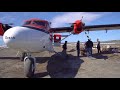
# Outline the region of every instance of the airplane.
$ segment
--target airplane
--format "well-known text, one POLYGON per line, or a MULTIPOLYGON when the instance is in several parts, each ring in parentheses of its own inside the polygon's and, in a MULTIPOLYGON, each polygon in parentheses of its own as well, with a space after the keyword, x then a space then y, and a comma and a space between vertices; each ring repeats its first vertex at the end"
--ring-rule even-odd
POLYGON ((53 40, 55 44, 55 42, 59 42, 61 39, 61 35, 59 34, 54 34, 57 33, 70 32, 71 34, 75 34, 75 35, 79 34, 84 31, 89 31, 106 30, 119 30, 120 28, 120 24, 114 24, 98 25, 94 25, 86 26, 84 22, 81 21, 83 20, 77 20, 69 27, 64 27, 52 28, 50 27, 51 23, 50 22, 46 20, 42 20, 37 18, 33 18, 31 19, 25 20, 24 24, 21 26, 15 26, 13 27, 9 25, 6 25, 2 23, 0 23, 0 35, 3 36, 3 40, 7 47, 14 49, 21 52, 22 53, 21 60, 24 61, 24 72, 25 76, 29 78, 29 77, 33 77, 34 75, 35 70, 36 66, 36 58, 32 56, 30 56, 34 53, 39 53, 44 51, 55 52, 53 48, 53 40), (57 37, 59 38, 56 38, 57 37))

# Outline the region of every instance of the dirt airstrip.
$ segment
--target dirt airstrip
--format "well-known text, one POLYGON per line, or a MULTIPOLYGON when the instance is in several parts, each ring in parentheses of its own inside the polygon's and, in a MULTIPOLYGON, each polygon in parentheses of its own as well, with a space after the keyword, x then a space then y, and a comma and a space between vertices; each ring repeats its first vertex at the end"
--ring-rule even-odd
MULTIPOLYGON (((79 58, 75 55, 77 55, 76 50, 74 45, 68 45, 68 51, 67 49, 68 57, 66 58, 64 58, 61 52, 62 50, 62 48, 60 47, 56 47, 55 50, 60 54, 50 53, 46 51, 36 55, 32 55, 36 57, 37 61, 35 74, 33 78, 120 78, 120 52, 115 53, 109 52, 104 52, 101 54, 97 54, 95 49, 93 52, 93 57, 89 58, 81 55, 79 58)), ((21 62, 18 56, 16 58, 17 51, 8 48, 2 49, 1 47, 0 54, 0 78, 26 78, 24 75, 24 68, 22 60, 21 62)))

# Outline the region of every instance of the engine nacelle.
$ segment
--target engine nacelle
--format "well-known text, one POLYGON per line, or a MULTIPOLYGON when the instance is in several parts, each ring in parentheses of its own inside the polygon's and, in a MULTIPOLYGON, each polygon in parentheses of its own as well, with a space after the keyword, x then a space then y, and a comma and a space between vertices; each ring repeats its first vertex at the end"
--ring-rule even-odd
POLYGON ((75 21, 75 23, 73 25, 73 34, 78 34, 82 32, 83 31, 83 27, 85 24, 80 20, 79 20, 75 21))

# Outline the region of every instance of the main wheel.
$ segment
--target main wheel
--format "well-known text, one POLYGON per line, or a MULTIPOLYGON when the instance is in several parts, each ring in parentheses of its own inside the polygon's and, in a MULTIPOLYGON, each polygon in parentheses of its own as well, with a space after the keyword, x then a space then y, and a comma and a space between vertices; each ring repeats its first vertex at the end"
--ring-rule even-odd
POLYGON ((24 62, 24 70, 25 76, 29 78, 33 77, 35 69, 35 63, 34 58, 30 57, 25 57, 24 62))

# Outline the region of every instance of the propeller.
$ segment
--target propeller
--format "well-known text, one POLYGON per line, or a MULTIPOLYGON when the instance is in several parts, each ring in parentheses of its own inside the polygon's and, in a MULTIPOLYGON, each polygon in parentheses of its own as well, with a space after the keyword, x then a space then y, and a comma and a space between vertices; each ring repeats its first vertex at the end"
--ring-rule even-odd
MULTIPOLYGON (((77 24, 75 22, 73 23, 64 23, 70 25, 70 27, 74 27, 74 24, 77 24)), ((85 25, 85 23, 81 21, 83 21, 83 15, 80 20, 82 23, 84 27, 85 25)))
POLYGON ((81 22, 83 20, 83 16, 82 15, 81 22))
MULTIPOLYGON (((82 25, 85 26, 85 23, 81 21, 83 21, 83 16, 82 16, 80 21, 84 24, 82 25)), ((66 23, 71 25, 71 27, 75 24, 77 23, 66 23)))
POLYGON ((83 25, 84 27, 85 25, 85 23, 83 21, 83 17, 82 15, 81 21, 83 25))

